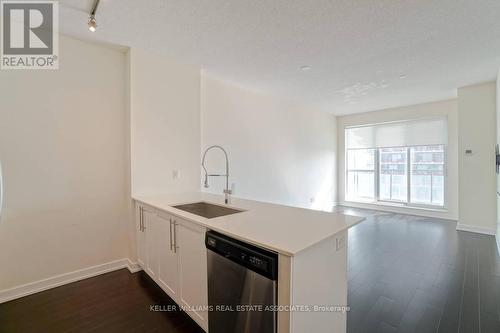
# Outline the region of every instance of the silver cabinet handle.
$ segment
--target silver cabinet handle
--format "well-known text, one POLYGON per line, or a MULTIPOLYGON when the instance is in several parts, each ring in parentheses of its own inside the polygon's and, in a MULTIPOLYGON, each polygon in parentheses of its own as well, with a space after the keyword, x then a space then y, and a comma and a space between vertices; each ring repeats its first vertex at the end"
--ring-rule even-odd
POLYGON ((172 234, 172 220, 170 217, 169 222, 170 222, 169 229, 170 233, 169 231, 170 243, 170 250, 173 251, 173 247, 172 234))
POLYGON ((173 227, 174 225, 174 236, 173 245, 174 253, 176 253, 178 248, 177 243, 177 228, 176 228, 178 224, 174 219, 173 227))
POLYGON ((142 231, 142 207, 139 207, 139 231, 143 232, 142 231))
POLYGON ((145 216, 145 210, 146 209, 142 208, 142 227, 143 233, 146 229, 145 222, 144 214, 145 216))
POLYGON ((140 210, 140 230, 142 233, 146 229, 144 221, 144 209, 141 205, 140 210))

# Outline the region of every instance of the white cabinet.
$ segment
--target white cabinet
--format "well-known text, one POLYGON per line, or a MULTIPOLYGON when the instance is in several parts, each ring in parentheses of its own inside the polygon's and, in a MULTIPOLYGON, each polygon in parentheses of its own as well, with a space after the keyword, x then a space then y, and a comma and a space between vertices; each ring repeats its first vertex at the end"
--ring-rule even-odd
POLYGON ((208 303, 207 280, 207 257, 205 243, 205 237, 206 229, 198 224, 187 221, 170 214, 152 209, 144 205, 138 204, 136 209, 137 227, 138 231, 137 242, 138 259, 139 263, 146 273, 204 329, 208 333, 208 318, 207 307, 208 303))
POLYGON ((178 283, 178 263, 177 248, 174 242, 175 221, 172 216, 160 213, 158 217, 158 227, 157 231, 158 237, 162 241, 158 243, 159 263, 159 267, 158 282, 160 286, 174 301, 177 297, 178 283))
POLYGON ((206 331, 208 320, 208 314, 206 307, 200 307, 200 305, 208 305, 207 276, 207 255, 204 241, 206 229, 187 221, 179 220, 176 224, 176 230, 177 240, 179 247, 177 251, 179 267, 179 283, 178 294, 180 304, 191 309, 191 315, 206 331))
POLYGON ((158 273, 159 267, 158 254, 158 250, 159 241, 157 232, 158 226, 158 218, 156 212, 145 209, 143 211, 143 222, 145 230, 145 247, 146 251, 145 260, 145 270, 151 278, 156 279, 158 273))
POLYGON ((158 272, 158 255, 155 249, 157 243, 155 230, 156 230, 157 219, 156 211, 146 206, 141 205, 137 205, 136 213, 137 217, 137 244, 138 264, 154 279, 158 272))
POLYGON ((136 205, 136 228, 137 232, 136 237, 137 255, 138 259, 138 263, 144 270, 146 265, 146 236, 145 231, 143 227, 143 206, 139 205, 136 205))

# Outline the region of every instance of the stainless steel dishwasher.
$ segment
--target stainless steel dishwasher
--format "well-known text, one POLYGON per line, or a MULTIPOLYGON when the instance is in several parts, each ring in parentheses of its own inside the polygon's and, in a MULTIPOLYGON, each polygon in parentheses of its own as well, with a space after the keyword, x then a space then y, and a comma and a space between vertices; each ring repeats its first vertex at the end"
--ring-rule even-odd
POLYGON ((277 325, 277 315, 275 307, 277 303, 277 289, 278 255, 276 254, 214 232, 209 230, 206 235, 206 242, 208 263, 208 302, 211 309, 208 316, 210 333, 275 333, 277 325))

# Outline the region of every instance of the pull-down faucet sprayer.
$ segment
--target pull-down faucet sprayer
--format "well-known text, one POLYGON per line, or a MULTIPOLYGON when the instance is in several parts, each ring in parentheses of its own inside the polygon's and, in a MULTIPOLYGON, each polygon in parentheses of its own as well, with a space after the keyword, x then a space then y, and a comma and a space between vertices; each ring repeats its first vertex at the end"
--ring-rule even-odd
POLYGON ((202 164, 205 174, 204 183, 204 187, 207 188, 209 187, 208 177, 226 177, 226 186, 223 192, 225 196, 225 202, 226 204, 230 203, 230 196, 232 192, 229 188, 229 164, 228 157, 227 153, 224 148, 218 145, 215 145, 208 147, 205 151, 203 155, 202 164), (225 156, 226 166, 226 170, 225 174, 208 174, 207 170, 205 166, 205 161, 208 151, 216 148, 222 150, 225 156))

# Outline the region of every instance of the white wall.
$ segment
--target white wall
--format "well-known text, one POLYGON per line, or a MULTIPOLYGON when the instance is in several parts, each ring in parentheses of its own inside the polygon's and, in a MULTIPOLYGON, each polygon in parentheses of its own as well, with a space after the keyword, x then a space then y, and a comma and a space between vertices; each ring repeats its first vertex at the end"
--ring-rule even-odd
MULTIPOLYGON (((242 88, 202 75, 202 150, 211 145, 217 144, 222 146, 229 152, 231 181, 235 186, 235 196, 252 199, 318 209, 331 209, 335 192, 336 127, 335 116, 319 112, 270 96, 242 88)), ((207 160, 210 173, 224 172, 223 155, 213 150, 207 160)), ((222 193, 224 179, 210 178, 211 187, 207 190, 214 193, 222 193)))
POLYGON ((60 69, 55 71, 43 70, 38 71, 24 70, 0 71, 0 156, 3 166, 6 196, 3 215, 0 222, 0 290, 123 258, 128 256, 127 225, 130 221, 128 133, 126 58, 124 52, 60 36, 60 69))
MULTIPOLYGON (((497 77, 497 92, 496 90, 497 96, 496 103, 496 133, 497 143, 500 147, 500 68, 497 77)), ((500 175, 497 174, 497 197, 496 195, 497 201, 497 228, 496 237, 498 249, 500 255, 500 175)))
POLYGON ((457 220, 458 218, 458 146, 457 132, 458 128, 457 115, 457 100, 450 100, 446 101, 397 108, 338 117, 337 124, 338 122, 338 188, 339 204, 356 207, 377 209, 382 210, 457 220), (370 204, 347 202, 345 200, 345 128, 351 126, 380 123, 385 122, 423 118, 438 116, 446 116, 448 119, 448 140, 447 157, 448 165, 446 187, 446 197, 445 199, 447 207, 446 211, 435 211, 393 206, 389 207, 376 204, 370 204))
POLYGON ((494 235, 496 231, 496 185, 495 162, 496 122, 496 83, 492 82, 465 87, 458 89, 459 138, 459 214, 458 229, 488 233, 494 235), (469 157, 465 153, 465 149, 471 149, 474 153, 469 157))
MULTIPOLYGON (((200 68, 178 63, 141 49, 133 48, 128 54, 130 113, 131 165, 131 196, 200 191, 200 68), (179 175, 174 178, 174 172, 179 175)), ((135 261, 137 257, 135 223, 129 227, 131 243, 130 248, 130 260, 135 261)))
POLYGON ((179 64, 154 54, 138 49, 132 49, 129 54, 130 70, 131 143, 132 195, 147 195, 188 191, 200 191, 200 72, 199 68, 179 64), (173 174, 174 170, 180 171, 180 178, 174 179, 173 174))
MULTIPOLYGON (((496 107, 496 133, 497 143, 500 147, 500 68, 497 77, 497 89, 496 94, 497 92, 496 107)), ((496 197, 497 201, 497 226, 496 239, 498 247, 498 251, 500 255, 500 175, 497 174, 497 193, 496 197)))

